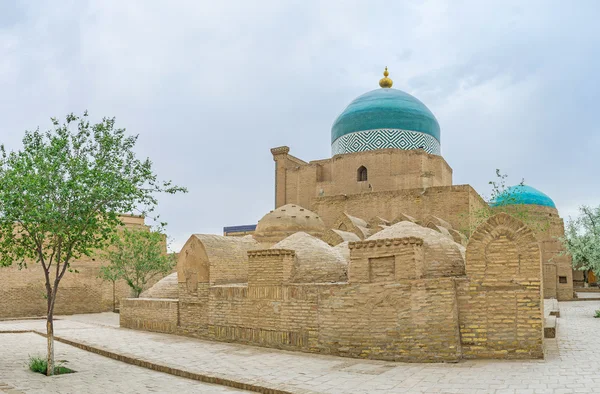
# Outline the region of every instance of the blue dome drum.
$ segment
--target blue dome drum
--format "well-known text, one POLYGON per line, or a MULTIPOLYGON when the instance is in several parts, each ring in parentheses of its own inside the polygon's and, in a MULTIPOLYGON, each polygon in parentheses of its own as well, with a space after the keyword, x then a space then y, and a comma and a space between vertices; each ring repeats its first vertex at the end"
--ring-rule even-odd
POLYGON ((526 185, 516 185, 509 188, 494 199, 490 204, 493 207, 512 205, 535 205, 544 206, 556 209, 555 203, 553 201, 549 196, 534 188, 526 185))
POLYGON ((406 150, 423 149, 429 153, 440 155, 440 127, 434 115, 421 101, 409 94, 396 89, 391 89, 392 83, 386 68, 383 79, 379 82, 382 89, 377 89, 363 94, 350 103, 333 124, 331 133, 332 137, 332 155, 339 154, 389 148, 397 148, 406 150))

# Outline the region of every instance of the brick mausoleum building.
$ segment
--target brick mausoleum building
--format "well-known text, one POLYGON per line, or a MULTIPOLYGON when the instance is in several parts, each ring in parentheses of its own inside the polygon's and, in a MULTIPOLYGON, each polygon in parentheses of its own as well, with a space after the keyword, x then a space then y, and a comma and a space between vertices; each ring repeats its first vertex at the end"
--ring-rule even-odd
POLYGON ((124 299, 121 312, 121 326, 287 349, 366 358, 409 361, 453 361, 463 358, 543 358, 543 296, 570 300, 573 294, 571 265, 556 237, 564 234, 564 226, 551 199, 527 185, 509 189, 489 206, 470 185, 452 185, 452 170, 441 155, 439 125, 433 114, 416 98, 393 88, 386 69, 380 87, 353 100, 332 125, 332 158, 307 162, 290 155, 288 146, 271 149, 276 166, 275 189, 275 209, 263 217, 256 226, 225 227, 224 235, 192 235, 179 254, 177 273, 161 280, 140 299, 124 299), (510 214, 512 210, 526 208, 528 226, 510 214))

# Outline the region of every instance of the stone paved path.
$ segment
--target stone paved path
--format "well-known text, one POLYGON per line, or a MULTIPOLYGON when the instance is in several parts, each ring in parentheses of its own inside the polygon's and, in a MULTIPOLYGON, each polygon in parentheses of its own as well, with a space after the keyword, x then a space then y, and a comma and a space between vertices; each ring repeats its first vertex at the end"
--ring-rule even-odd
POLYGON ((17 334, 0 334, 0 393, 18 394, 23 393, 71 393, 75 394, 90 393, 223 393, 243 392, 237 390, 178 377, 130 365, 91 353, 60 343, 56 343, 55 354, 57 360, 69 360, 65 365, 74 369, 76 373, 51 377, 46 377, 40 374, 29 371, 26 364, 29 356, 45 355, 46 339, 34 333, 19 333, 17 334))
POLYGON ((581 299, 599 299, 600 297, 600 292, 577 292, 577 297, 581 299))
MULTIPOLYGON (((557 325, 557 339, 546 340, 547 359, 527 361, 500 361, 490 360, 464 361, 453 364, 412 364, 362 360, 275 350, 234 344, 220 343, 169 335, 136 331, 112 327, 110 315, 89 317, 83 315, 65 318, 57 322, 57 335, 93 346, 145 360, 191 371, 302 393, 521 393, 600 393, 600 319, 592 318, 594 310, 600 309, 600 301, 560 302, 561 315, 557 325)), ((43 330, 43 322, 37 321, 0 322, 0 330, 36 329, 43 330)), ((0 346, 7 340, 0 334, 0 346)), ((0 374, 0 382, 7 380, 0 374)))

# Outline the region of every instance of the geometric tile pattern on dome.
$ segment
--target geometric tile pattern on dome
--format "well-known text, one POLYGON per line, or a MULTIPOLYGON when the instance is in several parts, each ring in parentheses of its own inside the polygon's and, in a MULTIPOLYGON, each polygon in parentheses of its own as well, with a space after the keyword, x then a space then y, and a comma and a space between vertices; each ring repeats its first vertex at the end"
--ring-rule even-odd
POLYGON ((430 154, 441 155, 440 144, 434 137, 427 134, 408 130, 392 129, 376 129, 374 130, 360 131, 344 135, 335 140, 332 144, 332 155, 381 149, 392 148, 397 148, 405 150, 423 149, 430 154))

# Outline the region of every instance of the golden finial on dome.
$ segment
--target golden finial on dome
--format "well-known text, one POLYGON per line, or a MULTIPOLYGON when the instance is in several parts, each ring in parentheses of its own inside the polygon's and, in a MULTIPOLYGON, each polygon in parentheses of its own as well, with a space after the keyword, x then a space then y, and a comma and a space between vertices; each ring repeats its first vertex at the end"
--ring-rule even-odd
POLYGON ((393 84, 393 81, 389 78, 388 77, 389 74, 387 66, 386 65, 384 72, 383 71, 384 78, 380 79, 379 84, 381 88, 391 88, 393 84))

